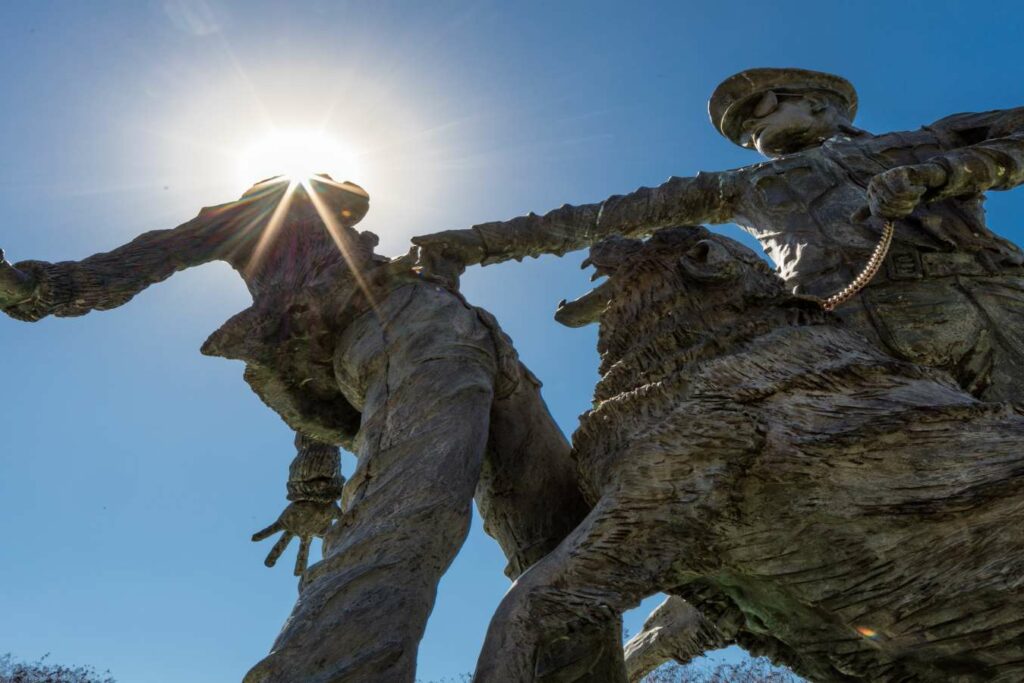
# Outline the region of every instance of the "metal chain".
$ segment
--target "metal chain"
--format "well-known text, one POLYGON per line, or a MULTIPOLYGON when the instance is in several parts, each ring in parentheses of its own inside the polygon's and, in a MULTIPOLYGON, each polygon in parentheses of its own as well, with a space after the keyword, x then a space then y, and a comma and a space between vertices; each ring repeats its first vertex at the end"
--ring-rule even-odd
POLYGON ((882 235, 864 269, 843 289, 825 299, 818 301, 823 310, 830 312, 853 297, 870 283, 881 267, 892 243, 895 230, 892 221, 886 221, 883 226, 882 235))

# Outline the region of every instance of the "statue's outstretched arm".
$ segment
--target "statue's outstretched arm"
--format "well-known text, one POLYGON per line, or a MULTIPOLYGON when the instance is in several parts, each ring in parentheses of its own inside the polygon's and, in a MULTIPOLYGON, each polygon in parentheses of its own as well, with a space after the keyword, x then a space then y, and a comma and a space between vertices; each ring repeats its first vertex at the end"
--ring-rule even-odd
POLYGON ((946 182, 930 197, 935 199, 974 194, 991 190, 1008 190, 1024 184, 1024 126, 1022 130, 1005 137, 987 140, 973 145, 941 154, 932 160, 946 170, 946 182))
POLYGON ((867 189, 872 213, 887 218, 900 218, 912 212, 918 203, 977 194, 992 190, 1008 190, 1024 184, 1024 108, 974 114, 958 114, 939 121, 931 127, 953 143, 953 148, 940 152, 924 163, 892 168, 873 178, 867 189))
POLYGON ((655 188, 643 187, 629 194, 613 196, 600 203, 575 206, 566 205, 542 215, 530 214, 504 221, 479 224, 467 230, 454 230, 412 238, 415 245, 457 256, 465 264, 492 263, 544 254, 561 254, 590 246, 612 235, 639 236, 667 226, 690 223, 725 223, 732 218, 733 174, 726 173, 701 173, 694 177, 674 177, 655 188))
POLYGON ((240 216, 234 203, 205 209, 195 218, 173 229, 148 232, 109 252, 96 254, 80 261, 52 263, 33 260, 10 264, 0 258, 0 310, 17 319, 34 322, 49 315, 66 317, 83 315, 93 310, 106 310, 122 305, 151 284, 165 280, 177 271, 224 257, 232 245, 227 242, 235 232, 230 229, 240 216))
POLYGON ((341 495, 345 480, 340 471, 340 452, 337 446, 321 443, 297 432, 295 443, 298 452, 289 469, 288 492, 287 498, 291 503, 274 523, 251 536, 254 542, 261 541, 281 531, 281 535, 270 551, 265 561, 266 566, 273 567, 293 538, 299 536, 299 548, 293 573, 299 577, 307 567, 309 546, 314 537, 321 537, 341 514, 337 501, 341 495))

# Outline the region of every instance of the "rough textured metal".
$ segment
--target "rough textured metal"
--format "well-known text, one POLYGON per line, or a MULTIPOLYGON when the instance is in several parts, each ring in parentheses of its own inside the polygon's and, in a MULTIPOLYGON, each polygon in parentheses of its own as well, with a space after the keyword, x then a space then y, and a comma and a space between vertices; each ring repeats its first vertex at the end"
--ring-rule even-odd
MULTIPOLYGON (((657 188, 643 188, 593 204, 561 207, 542 216, 536 214, 413 238, 423 248, 459 258, 465 263, 492 263, 548 253, 561 254, 593 244, 610 235, 643 236, 668 225, 699 222, 739 224, 759 240, 791 290, 821 299, 852 282, 882 236, 883 219, 895 222, 893 247, 869 287, 835 310, 845 323, 889 353, 911 362, 946 369, 969 392, 987 400, 1019 400, 1024 374, 1024 257, 1019 248, 994 234, 984 222, 984 191, 1011 189, 1024 181, 1024 108, 953 115, 917 130, 874 135, 852 125, 857 102, 853 87, 842 78, 796 69, 752 69, 725 80, 709 110, 716 128, 739 145, 758 149, 769 161, 733 170, 672 178, 657 188)), ((577 325, 586 312, 577 307, 560 311, 559 320, 577 325)))
POLYGON ((562 307, 573 320, 600 319, 601 381, 573 439, 581 475, 594 509, 567 539, 517 581, 493 618, 474 680, 480 683, 538 681, 537 664, 574 633, 607 622, 657 590, 683 596, 697 608, 726 600, 743 618, 731 639, 815 681, 1016 681, 1024 678, 1024 583, 1024 538, 1018 532, 1024 488, 1024 418, 1009 404, 978 402, 944 372, 895 359, 788 289, 758 256, 732 240, 692 227, 657 232, 647 243, 621 239, 592 250, 592 259, 610 280, 589 296, 562 307))
POLYGON ((846 322, 895 355, 911 361, 948 370, 971 392, 991 400, 1016 399, 1024 377, 1024 327, 1011 323, 1024 315, 1024 252, 987 228, 983 207, 984 191, 1012 189, 1024 182, 1024 108, 950 116, 915 131, 872 134, 852 126, 847 108, 814 93, 827 85, 820 77, 808 80, 802 70, 773 70, 771 79, 746 81, 745 99, 762 92, 770 101, 748 113, 741 143, 763 152, 769 160, 739 169, 671 178, 659 187, 643 188, 593 204, 560 207, 542 216, 532 215, 414 238, 417 245, 459 256, 465 263, 489 263, 585 248, 610 235, 642 236, 662 227, 681 224, 734 222, 758 238, 790 290, 823 299, 847 286, 867 263, 882 233, 882 219, 893 219, 896 233, 885 265, 864 292, 836 311, 846 322), (769 88, 785 76, 788 97, 777 98, 769 88))
POLYGON ((728 638, 720 630, 720 621, 711 622, 705 618, 704 614, 682 598, 670 596, 647 617, 640 632, 626 643, 624 653, 628 676, 630 683, 638 683, 645 676, 669 660, 684 664, 710 651, 732 644, 734 636, 728 638))
MULTIPOLYGON (((253 306, 232 318, 203 345, 203 353, 244 360, 250 387, 297 432, 297 456, 290 471, 287 508, 277 521, 253 536, 256 541, 281 533, 266 562, 272 566, 294 536, 300 539, 296 571, 304 569, 310 538, 324 535, 325 558, 304 572, 298 602, 269 655, 246 676, 247 682, 411 683, 414 679, 417 647, 435 598, 437 583, 464 540, 475 495, 489 532, 506 552, 512 577, 550 551, 587 513, 568 445, 540 397, 539 384, 522 364, 491 315, 466 303, 451 283, 420 278, 409 258, 390 260, 372 253, 377 237, 350 227, 366 210, 367 196, 360 188, 322 178, 309 184, 330 213, 326 222, 305 190, 288 194, 287 183, 263 183, 233 203, 207 209, 177 229, 148 233, 113 251, 76 262, 0 264, 0 309, 25 321, 51 315, 70 316, 121 306, 140 291, 182 269, 221 259, 238 269, 253 295, 253 306), (351 449, 360 459, 352 480, 343 483, 338 468, 338 445, 351 449)), ((622 663, 617 623, 591 635, 581 661, 600 681, 622 663)))

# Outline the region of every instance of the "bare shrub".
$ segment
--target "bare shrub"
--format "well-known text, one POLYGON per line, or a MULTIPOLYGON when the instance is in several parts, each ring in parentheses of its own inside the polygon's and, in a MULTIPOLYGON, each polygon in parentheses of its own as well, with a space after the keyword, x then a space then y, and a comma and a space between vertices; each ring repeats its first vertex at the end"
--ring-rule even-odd
POLYGON ((98 673, 91 666, 82 666, 72 667, 50 663, 46 661, 49 655, 44 655, 34 662, 30 663, 15 661, 10 653, 0 656, 0 683, 116 683, 109 671, 98 673))
POLYGON ((734 664, 717 663, 709 667, 704 667, 693 665, 666 664, 644 678, 642 683, 802 683, 803 680, 788 670, 774 666, 766 658, 750 658, 734 664))

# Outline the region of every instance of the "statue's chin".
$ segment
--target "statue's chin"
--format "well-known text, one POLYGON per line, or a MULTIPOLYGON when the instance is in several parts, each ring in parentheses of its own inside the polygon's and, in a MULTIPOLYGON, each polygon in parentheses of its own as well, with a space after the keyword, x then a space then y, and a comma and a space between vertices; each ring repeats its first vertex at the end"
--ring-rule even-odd
POLYGON ((757 135, 754 141, 754 145, 758 152, 767 157, 775 157, 798 152, 817 145, 828 136, 819 134, 804 127, 798 128, 775 129, 769 128, 757 135))

